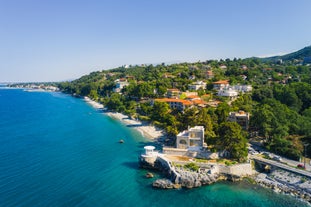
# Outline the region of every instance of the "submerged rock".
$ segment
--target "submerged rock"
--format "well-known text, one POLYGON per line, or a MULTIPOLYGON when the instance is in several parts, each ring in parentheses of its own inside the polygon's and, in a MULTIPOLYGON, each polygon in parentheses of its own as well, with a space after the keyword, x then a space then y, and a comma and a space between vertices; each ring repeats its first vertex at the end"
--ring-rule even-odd
POLYGON ((175 186, 174 182, 173 184, 169 179, 159 179, 153 182, 153 187, 157 188, 166 189, 170 189, 178 187, 179 186, 175 186))
POLYGON ((151 172, 147 172, 149 173, 146 173, 145 177, 148 178, 153 178, 154 176, 151 172))

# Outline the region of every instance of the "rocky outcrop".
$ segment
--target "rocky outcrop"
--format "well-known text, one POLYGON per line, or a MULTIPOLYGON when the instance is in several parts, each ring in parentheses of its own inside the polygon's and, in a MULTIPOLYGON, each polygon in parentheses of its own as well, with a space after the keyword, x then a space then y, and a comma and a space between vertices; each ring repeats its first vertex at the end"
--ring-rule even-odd
POLYGON ((238 176, 239 172, 244 169, 245 172, 245 168, 243 165, 241 169, 238 169, 239 166, 231 166, 233 167, 224 166, 220 167, 215 165, 209 165, 203 166, 197 171, 195 171, 181 167, 177 167, 172 165, 171 161, 167 160, 164 156, 158 156, 153 162, 145 158, 140 160, 140 166, 143 168, 148 168, 155 169, 160 171, 164 174, 167 179, 162 179, 156 180, 153 184, 154 187, 159 188, 169 189, 175 187, 172 185, 178 185, 182 187, 188 188, 192 188, 199 187, 203 185, 208 185, 217 182, 217 180, 224 180, 222 179, 234 181, 240 180, 242 176, 238 176))
POLYGON ((166 189, 174 189, 172 188, 176 189, 182 187, 178 184, 174 184, 171 180, 167 179, 159 179, 153 182, 153 187, 157 188, 166 189))
POLYGON ((206 185, 211 184, 217 181, 218 175, 214 174, 216 175, 209 174, 205 171, 197 172, 191 171, 184 169, 180 168, 175 170, 179 173, 179 177, 177 181, 182 187, 189 188, 199 187, 203 185, 206 185))

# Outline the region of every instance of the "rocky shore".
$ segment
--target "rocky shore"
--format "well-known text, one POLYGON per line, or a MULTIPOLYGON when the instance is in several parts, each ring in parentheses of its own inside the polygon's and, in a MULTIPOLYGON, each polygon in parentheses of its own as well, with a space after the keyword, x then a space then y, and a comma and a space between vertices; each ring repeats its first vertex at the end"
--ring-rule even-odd
POLYGON ((153 164, 140 160, 140 167, 155 169, 161 171, 166 178, 157 180, 153 182, 153 187, 164 189, 172 189, 185 188, 189 189, 211 184, 212 184, 220 180, 239 181, 246 177, 250 177, 255 183, 263 187, 272 189, 275 193, 284 193, 305 201, 311 204, 311 179, 306 177, 282 170, 275 170, 270 173, 257 173, 251 176, 238 176, 231 173, 224 173, 225 171, 215 169, 218 168, 225 168, 220 166, 214 165, 193 170, 181 165, 174 165, 167 159, 159 157, 153 164))
POLYGON ((184 187, 189 189, 211 184, 216 182, 220 180, 226 180, 235 181, 240 180, 245 176, 239 176, 232 174, 228 173, 224 173, 224 171, 219 169, 222 168, 227 170, 231 167, 225 167, 227 166, 220 167, 215 164, 203 167, 198 167, 198 169, 194 170, 188 167, 180 165, 173 165, 171 161, 166 159, 165 156, 158 156, 156 160, 151 162, 146 161, 146 159, 141 159, 139 163, 140 163, 140 167, 150 169, 161 171, 163 175, 165 175, 166 179, 159 179, 154 182, 153 186, 157 188, 168 189, 184 187))
POLYGON ((166 189, 177 188, 183 187, 188 189, 198 187, 205 185, 208 185, 216 182, 220 176, 217 174, 211 174, 206 170, 197 171, 193 171, 186 169, 180 168, 175 172, 178 173, 178 177, 173 177, 174 182, 173 182, 169 179, 160 179, 156 180, 153 184, 154 187, 166 189))
POLYGON ((310 204, 311 204, 311 179, 309 178, 292 173, 282 170, 276 170, 272 172, 267 174, 263 173, 258 174, 255 178, 255 182, 261 186, 264 187, 272 189, 274 192, 287 194, 306 201, 310 204))

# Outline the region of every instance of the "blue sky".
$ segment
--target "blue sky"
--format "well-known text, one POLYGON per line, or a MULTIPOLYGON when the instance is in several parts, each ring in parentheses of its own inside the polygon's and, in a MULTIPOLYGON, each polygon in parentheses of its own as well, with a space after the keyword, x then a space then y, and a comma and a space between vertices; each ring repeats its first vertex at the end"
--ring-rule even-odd
POLYGON ((0 82, 11 81, 58 81, 76 78, 94 71, 112 68, 127 64, 132 64, 193 61, 213 59, 272 55, 291 52, 302 48, 311 45, 311 0, 305 0, 205 0, 116 0, 50 0, 0 0, 0 82))

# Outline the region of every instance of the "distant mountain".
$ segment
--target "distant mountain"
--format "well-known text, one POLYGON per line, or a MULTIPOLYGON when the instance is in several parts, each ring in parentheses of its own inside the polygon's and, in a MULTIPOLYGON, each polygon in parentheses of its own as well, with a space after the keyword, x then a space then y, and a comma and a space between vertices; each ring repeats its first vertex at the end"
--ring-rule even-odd
POLYGON ((276 56, 263 58, 258 58, 262 60, 262 61, 266 61, 270 62, 276 61, 280 59, 282 59, 282 61, 291 61, 296 59, 301 61, 305 59, 303 58, 310 57, 311 57, 311 46, 309 46, 295 52, 280 56, 276 56))

